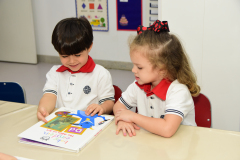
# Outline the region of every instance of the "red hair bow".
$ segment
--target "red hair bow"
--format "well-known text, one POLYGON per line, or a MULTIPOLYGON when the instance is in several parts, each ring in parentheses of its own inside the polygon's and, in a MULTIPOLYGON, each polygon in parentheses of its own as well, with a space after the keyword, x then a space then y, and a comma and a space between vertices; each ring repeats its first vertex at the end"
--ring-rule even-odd
POLYGON ((159 32, 164 32, 162 31, 169 32, 168 22, 166 21, 162 21, 162 22, 158 20, 157 20, 149 27, 145 27, 141 25, 137 28, 137 34, 140 34, 144 31, 149 30, 153 30, 153 31, 158 33, 159 32))

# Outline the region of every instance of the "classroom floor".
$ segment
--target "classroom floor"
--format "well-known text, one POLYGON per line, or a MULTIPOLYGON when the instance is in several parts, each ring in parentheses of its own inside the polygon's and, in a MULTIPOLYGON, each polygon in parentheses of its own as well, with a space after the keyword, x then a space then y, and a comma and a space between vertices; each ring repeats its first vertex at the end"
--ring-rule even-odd
MULTIPOLYGON (((43 63, 41 62, 35 65, 36 64, 9 63, 11 62, 0 62, 0 82, 17 82, 25 89, 26 95, 26 100, 28 104, 38 105, 39 101, 42 96, 42 90, 46 81, 46 74, 50 69, 53 65, 54 64, 43 63)), ((113 84, 118 86, 123 91, 127 89, 128 85, 134 81, 134 76, 132 72, 130 71, 120 70, 108 69, 110 72, 112 76, 113 84)))

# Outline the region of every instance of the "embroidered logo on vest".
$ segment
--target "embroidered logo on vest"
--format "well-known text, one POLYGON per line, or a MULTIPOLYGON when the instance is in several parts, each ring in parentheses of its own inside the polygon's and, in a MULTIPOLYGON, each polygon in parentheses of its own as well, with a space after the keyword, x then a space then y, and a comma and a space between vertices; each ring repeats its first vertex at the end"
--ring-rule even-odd
POLYGON ((86 94, 89 94, 91 91, 91 89, 88 85, 83 88, 83 92, 86 94))

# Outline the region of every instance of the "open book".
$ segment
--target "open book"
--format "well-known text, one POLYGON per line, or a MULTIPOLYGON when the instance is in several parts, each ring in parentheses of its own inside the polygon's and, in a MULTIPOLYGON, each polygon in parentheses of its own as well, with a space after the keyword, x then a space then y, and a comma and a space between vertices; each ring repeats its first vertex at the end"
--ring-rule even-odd
POLYGON ((109 125, 114 118, 114 116, 108 115, 104 115, 98 116, 97 114, 93 116, 87 116, 84 111, 77 110, 64 108, 60 108, 54 112, 47 117, 48 123, 43 123, 45 122, 40 121, 17 136, 21 138, 18 142, 29 144, 46 147, 64 150, 75 152, 78 152, 95 137, 106 127, 109 125))

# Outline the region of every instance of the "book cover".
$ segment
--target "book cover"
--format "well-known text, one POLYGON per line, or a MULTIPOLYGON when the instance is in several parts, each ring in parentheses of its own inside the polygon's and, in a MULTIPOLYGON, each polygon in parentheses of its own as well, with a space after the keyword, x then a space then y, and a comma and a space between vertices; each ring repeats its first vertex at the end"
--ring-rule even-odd
POLYGON ((23 132, 17 136, 21 138, 18 142, 39 146, 69 151, 75 152, 79 152, 82 148, 94 138, 107 126, 111 123, 114 117, 110 115, 104 115, 98 116, 97 114, 93 116, 87 116, 84 111, 77 110, 65 108, 60 108, 54 112, 47 117, 48 123, 44 123, 43 121, 40 121, 23 132))

